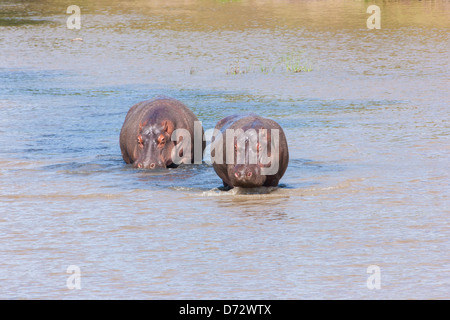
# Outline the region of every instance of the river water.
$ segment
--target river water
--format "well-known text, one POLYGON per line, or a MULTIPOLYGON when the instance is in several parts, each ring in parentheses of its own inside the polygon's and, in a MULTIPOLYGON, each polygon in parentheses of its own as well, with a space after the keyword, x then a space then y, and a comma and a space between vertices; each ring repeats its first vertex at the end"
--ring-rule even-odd
POLYGON ((450 299, 449 180, 450 147, 449 98, 449 53, 450 6, 448 1, 175 1, 72 1, 81 8, 80 30, 66 27, 68 1, 0 1, 0 299, 450 299), (206 157, 203 164, 164 170, 136 170, 122 161, 119 145, 119 133, 127 111, 133 104, 161 94, 176 98, 192 109, 207 130, 223 117, 238 112, 254 112, 277 121, 286 132, 290 154, 289 166, 278 188, 251 190, 234 189, 228 192, 219 190, 221 182, 206 157), (371 14, 365 12, 371 3, 380 6, 381 29, 368 29, 366 22, 371 14), (292 72, 293 65, 302 66, 302 72, 292 72))

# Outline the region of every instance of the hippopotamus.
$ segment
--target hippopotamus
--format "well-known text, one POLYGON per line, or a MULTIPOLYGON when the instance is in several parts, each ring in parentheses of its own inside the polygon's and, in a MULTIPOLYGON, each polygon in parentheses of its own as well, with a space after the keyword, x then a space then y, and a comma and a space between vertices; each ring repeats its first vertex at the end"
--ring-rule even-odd
POLYGON ((178 100, 167 97, 159 96, 153 99, 144 101, 136 104, 131 107, 127 114, 120 133, 120 146, 123 158, 126 163, 131 164, 136 168, 150 169, 159 168, 171 168, 183 163, 201 163, 205 146, 203 139, 203 129, 198 119, 191 110, 178 100), (194 146, 194 136, 199 136, 200 141, 194 146))
POLYGON ((218 176, 222 179, 224 187, 228 190, 235 187, 250 188, 255 187, 276 187, 287 168, 289 160, 288 144, 283 130, 277 122, 254 114, 247 114, 243 115, 235 114, 226 117, 220 120, 215 127, 211 144, 211 159, 214 169, 218 176))

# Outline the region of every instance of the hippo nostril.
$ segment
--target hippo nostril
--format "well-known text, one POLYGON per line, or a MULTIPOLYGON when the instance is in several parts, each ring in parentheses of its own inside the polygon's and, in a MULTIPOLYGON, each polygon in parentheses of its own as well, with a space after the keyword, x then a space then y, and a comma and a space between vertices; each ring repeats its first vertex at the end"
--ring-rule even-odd
POLYGON ((142 163, 138 163, 137 166, 137 168, 142 168, 142 163))
POLYGON ((155 163, 151 163, 150 166, 151 169, 154 169, 155 167, 155 163))
POLYGON ((247 177, 251 177, 252 176, 252 172, 248 172, 247 175, 247 177))
POLYGON ((241 177, 240 176, 239 172, 235 172, 235 177, 237 178, 241 177))

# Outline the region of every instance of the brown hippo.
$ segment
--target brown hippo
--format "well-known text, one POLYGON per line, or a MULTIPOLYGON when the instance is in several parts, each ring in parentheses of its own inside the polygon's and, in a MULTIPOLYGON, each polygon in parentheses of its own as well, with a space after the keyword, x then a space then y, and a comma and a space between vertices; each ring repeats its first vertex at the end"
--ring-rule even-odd
POLYGON ((203 142, 203 130, 200 123, 195 115, 182 103, 178 100, 166 97, 157 97, 157 98, 138 103, 131 107, 126 116, 120 135, 120 146, 124 162, 132 164, 136 168, 158 168, 175 167, 181 163, 201 163, 205 142, 203 142), (194 144, 194 133, 200 140, 196 147, 194 144))
POLYGON ((222 180, 225 188, 242 187, 247 188, 265 186, 278 186, 279 181, 287 169, 289 158, 288 147, 285 135, 279 124, 272 120, 261 117, 253 114, 247 115, 232 115, 224 118, 218 122, 215 128, 211 145, 211 160, 215 171, 222 180))

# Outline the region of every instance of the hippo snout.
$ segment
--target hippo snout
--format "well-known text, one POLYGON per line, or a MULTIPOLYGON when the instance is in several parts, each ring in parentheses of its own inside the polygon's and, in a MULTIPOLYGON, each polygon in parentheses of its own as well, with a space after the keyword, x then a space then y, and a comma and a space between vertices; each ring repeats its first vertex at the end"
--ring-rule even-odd
POLYGON ((239 179, 247 179, 249 178, 254 174, 250 171, 246 171, 248 172, 235 172, 235 177, 239 179))
POLYGON ((234 168, 234 181, 233 185, 237 186, 250 187, 254 187, 261 186, 265 179, 261 174, 259 166, 255 165, 235 165, 234 168))
POLYGON ((146 161, 140 162, 142 161, 137 161, 134 166, 136 167, 134 168, 145 169, 149 169, 162 168, 166 168, 166 167, 165 163, 161 162, 154 162, 146 161))

